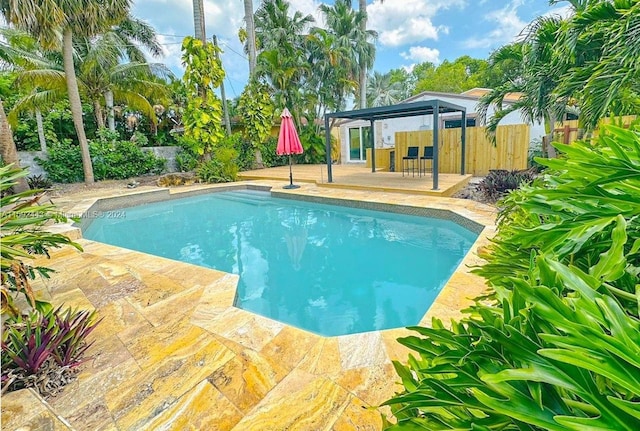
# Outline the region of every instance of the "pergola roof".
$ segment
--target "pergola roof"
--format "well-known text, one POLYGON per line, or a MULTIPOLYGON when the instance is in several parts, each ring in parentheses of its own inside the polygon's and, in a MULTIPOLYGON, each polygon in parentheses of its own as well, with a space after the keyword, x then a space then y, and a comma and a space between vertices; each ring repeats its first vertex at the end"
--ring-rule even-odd
POLYGON ((433 189, 438 190, 438 114, 460 112, 462 116, 461 133, 461 172, 464 176, 465 154, 466 112, 466 108, 440 99, 405 103, 395 105, 331 113, 325 114, 325 138, 328 178, 328 182, 332 182, 331 155, 329 118, 335 118, 368 120, 374 132, 370 134, 372 172, 375 172, 374 122, 378 120, 425 115, 434 115, 433 151, 433 189))
POLYGON ((425 115, 431 115, 435 112, 442 113, 465 112, 467 108, 437 99, 432 100, 413 102, 387 106, 348 111, 344 111, 326 114, 326 118, 362 119, 372 121, 403 117, 425 115))

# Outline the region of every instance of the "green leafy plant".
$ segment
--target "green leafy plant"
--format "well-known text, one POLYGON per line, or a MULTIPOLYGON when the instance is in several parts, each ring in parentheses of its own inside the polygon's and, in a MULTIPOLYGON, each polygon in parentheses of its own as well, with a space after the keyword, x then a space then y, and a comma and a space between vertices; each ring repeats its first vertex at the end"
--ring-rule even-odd
POLYGON ((203 158, 208 157, 216 148, 224 136, 222 124, 222 103, 212 90, 219 87, 224 77, 224 71, 217 56, 219 49, 210 43, 203 44, 201 40, 191 37, 185 37, 182 46, 182 61, 185 68, 183 79, 187 92, 187 102, 182 117, 185 137, 190 138, 185 142, 192 143, 191 151, 203 158))
POLYGON ((68 183, 81 182, 84 178, 82 164, 82 160, 79 146, 74 144, 69 139, 62 142, 48 146, 48 155, 46 159, 35 158, 36 160, 43 168, 47 173, 48 178, 54 182, 63 183, 68 183))
POLYGON ((270 135, 273 124, 273 119, 275 108, 267 85, 256 80, 252 80, 245 88, 239 99, 237 110, 243 122, 243 135, 257 154, 256 153, 255 160, 262 160, 260 148, 260 144, 266 140, 270 135))
POLYGON ((303 162, 309 164, 317 164, 326 162, 326 147, 324 138, 315 133, 315 127, 309 125, 302 128, 300 134, 300 139, 304 149, 304 152, 302 156, 303 162))
POLYGON ((276 151, 277 147, 277 137, 270 136, 260 147, 263 161, 264 167, 272 167, 283 166, 288 164, 288 158, 277 155, 276 151))
POLYGON ((398 423, 385 423, 387 430, 420 429, 635 430, 640 416, 640 321, 638 316, 640 260, 640 132, 607 126, 595 144, 578 142, 569 146, 555 144, 566 156, 562 159, 537 160, 546 167, 545 173, 531 184, 509 194, 501 203, 497 235, 482 255, 488 262, 475 271, 486 279, 491 289, 465 312, 465 317, 448 329, 436 318, 432 328, 413 328, 418 334, 398 340, 414 351, 406 364, 394 363, 405 390, 383 404, 391 406, 398 423))
POLYGON ((166 167, 166 160, 162 158, 156 157, 152 152, 143 152, 135 142, 127 141, 115 141, 107 143, 103 142, 100 143, 92 142, 90 146, 94 169, 94 175, 97 180, 112 179, 125 179, 146 174, 158 174, 164 171, 166 167))
POLYGON ((144 147, 148 146, 149 142, 149 140, 146 135, 136 130, 130 140, 135 143, 138 147, 144 147))
MULTIPOLYGON (((143 152, 135 142, 117 140, 118 134, 102 128, 96 141, 90 142, 90 151, 92 158, 95 178, 99 180, 112 179, 124 179, 147 174, 158 174, 166 170, 166 160, 156 156, 150 152, 143 152)), ((81 156, 79 147, 68 142, 49 147, 49 154, 46 160, 37 159, 38 163, 45 169, 50 179, 55 182, 69 183, 82 181, 83 176, 81 156)))
MULTIPOLYGON (((229 137, 232 141, 231 144, 238 154, 237 163, 239 170, 243 171, 253 169, 256 167, 256 151, 254 145, 250 141, 243 139, 241 135, 237 133, 235 133, 229 137)), ((262 153, 260 153, 260 157, 262 160, 262 153)))
POLYGON ((195 170, 198 164, 198 160, 196 156, 195 156, 189 151, 183 149, 176 154, 176 161, 177 167, 180 172, 190 172, 195 170))
POLYGON ((237 179, 238 168, 235 160, 237 157, 237 152, 232 148, 218 148, 215 152, 211 160, 201 163, 196 170, 196 174, 199 180, 205 182, 214 183, 231 182, 237 179))
POLYGON ((2 343, 2 391, 27 387, 35 387, 42 395, 52 395, 73 376, 74 369, 87 360, 84 356, 91 343, 87 343, 87 338, 99 322, 95 312, 68 309, 64 311, 60 307, 43 312, 31 311, 27 316, 15 315, 3 322, 2 343))
POLYGON ((27 171, 8 166, 0 167, 0 190, 2 194, 0 201, 0 253, 2 258, 0 262, 2 289, 2 314, 19 315, 21 312, 14 299, 18 295, 23 296, 29 306, 39 310, 45 310, 51 307, 47 302, 37 301, 29 283, 37 274, 47 278, 51 270, 44 267, 33 267, 22 261, 31 259, 36 255, 48 256, 49 249, 69 245, 81 250, 81 246, 63 235, 50 233, 42 229, 46 225, 52 222, 63 222, 68 220, 65 216, 57 211, 53 205, 49 204, 45 205, 38 203, 42 196, 41 190, 31 190, 17 194, 5 194, 20 176, 27 176, 27 171))
POLYGON ((35 175, 27 177, 27 181, 31 189, 48 189, 52 187, 54 183, 50 179, 43 175, 35 175))
POLYGON ((503 170, 490 170, 489 174, 475 187, 479 191, 486 200, 490 202, 495 202, 506 195, 506 193, 517 189, 521 186, 532 182, 536 174, 536 170, 532 169, 526 170, 517 170, 513 171, 503 170))

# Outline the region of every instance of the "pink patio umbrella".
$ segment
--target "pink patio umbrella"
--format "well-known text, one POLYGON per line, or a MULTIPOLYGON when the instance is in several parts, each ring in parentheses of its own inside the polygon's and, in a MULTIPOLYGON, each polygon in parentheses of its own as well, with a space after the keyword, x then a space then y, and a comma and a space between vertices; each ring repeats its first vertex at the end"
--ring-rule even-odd
POLYGON ((290 184, 282 187, 286 189, 293 189, 301 187, 293 184, 292 173, 292 161, 291 154, 303 154, 303 149, 294 124, 290 111, 285 107, 281 115, 281 123, 277 147, 276 151, 278 155, 289 155, 290 179, 290 184))

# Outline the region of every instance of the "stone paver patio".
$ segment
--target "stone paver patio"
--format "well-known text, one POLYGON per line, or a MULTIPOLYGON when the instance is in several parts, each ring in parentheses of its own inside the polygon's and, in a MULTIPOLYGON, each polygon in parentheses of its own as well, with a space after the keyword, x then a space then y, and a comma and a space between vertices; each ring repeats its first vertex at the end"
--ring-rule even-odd
MULTIPOLYGON (((39 295, 58 304, 97 310, 102 321, 92 335, 91 360, 85 364, 75 381, 58 396, 45 401, 29 389, 2 396, 2 429, 111 430, 378 430, 382 428, 381 414, 388 414, 390 410, 374 408, 401 388, 391 360, 406 361, 408 351, 395 340, 410 333, 405 328, 326 338, 232 307, 238 276, 81 239, 82 253, 69 248, 53 251, 51 259, 36 262, 59 271, 49 280, 36 282, 39 295)), ((493 234, 496 209, 473 201, 430 196, 329 188, 306 184, 291 193, 332 198, 451 210, 487 227, 420 323, 427 326, 434 315, 448 321, 485 289, 483 280, 470 272, 470 267, 480 262, 474 253, 493 234)), ((84 212, 98 197, 87 193, 55 200, 57 204, 70 213, 84 212)), ((256 185, 277 187, 281 192, 282 182, 252 181, 256 185)), ((211 185, 173 189, 178 192, 211 185)))

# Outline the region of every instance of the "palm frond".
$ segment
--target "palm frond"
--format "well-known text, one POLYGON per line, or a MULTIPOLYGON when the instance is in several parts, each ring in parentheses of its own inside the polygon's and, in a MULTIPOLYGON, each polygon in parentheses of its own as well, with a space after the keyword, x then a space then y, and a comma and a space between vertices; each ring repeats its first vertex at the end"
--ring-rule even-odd
POLYGON ((7 118, 12 127, 17 127, 19 117, 22 113, 35 111, 37 109, 42 109, 45 107, 50 106, 66 97, 66 88, 58 89, 41 90, 30 94, 18 100, 14 105, 12 110, 7 114, 7 118))

